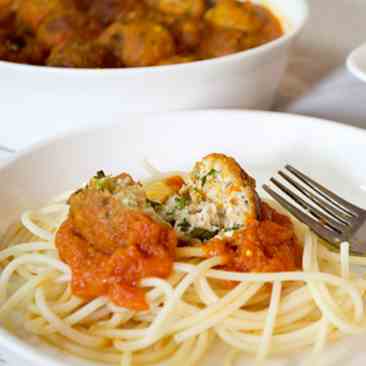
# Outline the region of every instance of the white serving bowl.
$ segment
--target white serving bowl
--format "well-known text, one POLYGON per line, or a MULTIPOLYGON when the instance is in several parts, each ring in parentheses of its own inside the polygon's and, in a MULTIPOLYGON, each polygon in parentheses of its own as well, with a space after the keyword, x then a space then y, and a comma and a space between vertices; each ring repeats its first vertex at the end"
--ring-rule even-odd
POLYGON ((147 112, 188 109, 229 108, 267 109, 271 106, 275 93, 287 64, 290 48, 296 36, 302 28, 308 16, 308 8, 306 0, 260 0, 256 2, 268 5, 280 18, 286 29, 285 35, 274 41, 254 49, 219 58, 180 65, 123 69, 109 69, 88 70, 55 68, 23 65, 5 62, 0 62, 0 87, 1 119, 14 123, 27 120, 30 114, 35 114, 44 125, 53 125, 70 119, 102 121, 105 117, 119 115, 123 112, 147 112))

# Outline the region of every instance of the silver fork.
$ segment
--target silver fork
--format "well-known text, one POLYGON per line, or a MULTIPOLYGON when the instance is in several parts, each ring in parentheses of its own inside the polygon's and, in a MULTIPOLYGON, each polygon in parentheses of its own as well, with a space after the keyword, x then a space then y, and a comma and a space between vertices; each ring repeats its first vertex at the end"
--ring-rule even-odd
POLYGON ((268 185, 263 185, 263 189, 275 200, 299 220, 308 226, 311 230, 330 243, 338 250, 340 243, 346 241, 350 243, 350 248, 353 253, 360 255, 366 254, 366 210, 360 208, 345 200, 290 165, 286 165, 284 170, 278 172, 279 176, 295 189, 293 191, 273 176, 270 180, 273 185, 283 192, 290 199, 286 199, 275 191, 268 185), (298 207, 291 203, 290 200, 295 201, 298 207))

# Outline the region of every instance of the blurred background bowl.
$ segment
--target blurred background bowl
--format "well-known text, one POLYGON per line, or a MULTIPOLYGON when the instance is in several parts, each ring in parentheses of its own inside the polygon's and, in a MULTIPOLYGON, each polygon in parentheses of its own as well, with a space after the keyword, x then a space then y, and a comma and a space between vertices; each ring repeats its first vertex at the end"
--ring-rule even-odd
POLYGON ((17 146, 12 143, 14 128, 11 132, 3 131, 3 144, 12 147, 17 148, 37 140, 39 135, 43 137, 60 132, 69 127, 72 120, 77 120, 80 125, 98 123, 109 117, 123 121, 125 112, 157 112, 187 109, 227 108, 264 109, 270 108, 287 64, 290 50, 294 40, 306 21, 308 14, 307 0, 259 0, 255 2, 268 6, 280 19, 284 26, 285 34, 277 40, 256 48, 227 56, 193 63, 152 67, 117 69, 67 69, 25 65, 0 61, 0 86, 1 120, 16 126, 17 146), (26 124, 30 115, 37 117, 37 126, 32 127, 26 124))

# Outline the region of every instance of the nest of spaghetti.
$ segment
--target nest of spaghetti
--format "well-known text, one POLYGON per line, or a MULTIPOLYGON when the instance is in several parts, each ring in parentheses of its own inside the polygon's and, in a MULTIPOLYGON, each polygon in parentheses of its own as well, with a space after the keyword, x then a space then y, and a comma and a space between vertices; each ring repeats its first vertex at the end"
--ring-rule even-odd
POLYGON ((309 364, 321 357, 325 345, 345 335, 366 332, 366 320, 364 304, 366 285, 364 277, 351 271, 350 264, 366 265, 366 259, 350 256, 348 243, 342 243, 340 253, 331 252, 309 229, 284 212, 272 202, 259 198, 254 180, 233 158, 220 154, 210 154, 195 164, 191 172, 163 174, 155 171, 150 180, 139 183, 126 173, 111 177, 100 171, 82 189, 64 194, 42 208, 23 212, 19 222, 10 227, 2 240, 5 249, 0 252, 1 273, 0 278, 0 319, 3 325, 12 330, 21 328, 54 346, 79 357, 116 365, 198 365, 213 356, 218 341, 226 346, 225 362, 228 366, 242 353, 254 355, 258 361, 280 354, 285 356, 311 346, 313 351, 306 354, 309 364))

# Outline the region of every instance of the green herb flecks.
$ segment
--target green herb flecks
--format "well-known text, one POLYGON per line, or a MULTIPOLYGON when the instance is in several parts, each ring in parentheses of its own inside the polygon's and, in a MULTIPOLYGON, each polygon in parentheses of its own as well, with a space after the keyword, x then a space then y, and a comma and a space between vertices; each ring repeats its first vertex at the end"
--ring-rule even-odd
POLYGON ((155 211, 159 211, 161 209, 162 205, 161 203, 147 199, 146 200, 146 204, 148 207, 152 207, 155 211))
POLYGON ((177 226, 180 230, 180 231, 184 232, 188 232, 191 226, 191 224, 186 220, 188 219, 184 218, 183 221, 178 223, 177 226))
POLYGON ((228 232, 240 229, 241 227, 241 225, 235 225, 231 227, 229 227, 224 229, 224 232, 228 232))
POLYGON ((105 178, 106 176, 103 170, 99 170, 101 171, 98 171, 94 177, 94 178, 98 179, 105 178))
POLYGON ((212 231, 202 228, 195 228, 190 232, 190 236, 193 238, 198 239, 202 241, 207 241, 214 237, 214 236, 218 234, 219 230, 216 230, 212 231))
POLYGON ((176 209, 182 210, 183 209, 190 203, 190 199, 189 196, 182 196, 180 197, 176 197, 175 199, 176 209))
POLYGON ((91 180, 90 182, 90 186, 98 190, 102 190, 107 191, 113 193, 115 187, 115 183, 112 177, 106 175, 103 170, 99 170, 96 174, 91 180))
POLYGON ((201 184, 203 187, 206 183, 208 177, 212 177, 214 178, 216 177, 218 172, 216 171, 218 170, 212 169, 206 174, 206 175, 201 178, 201 184))

